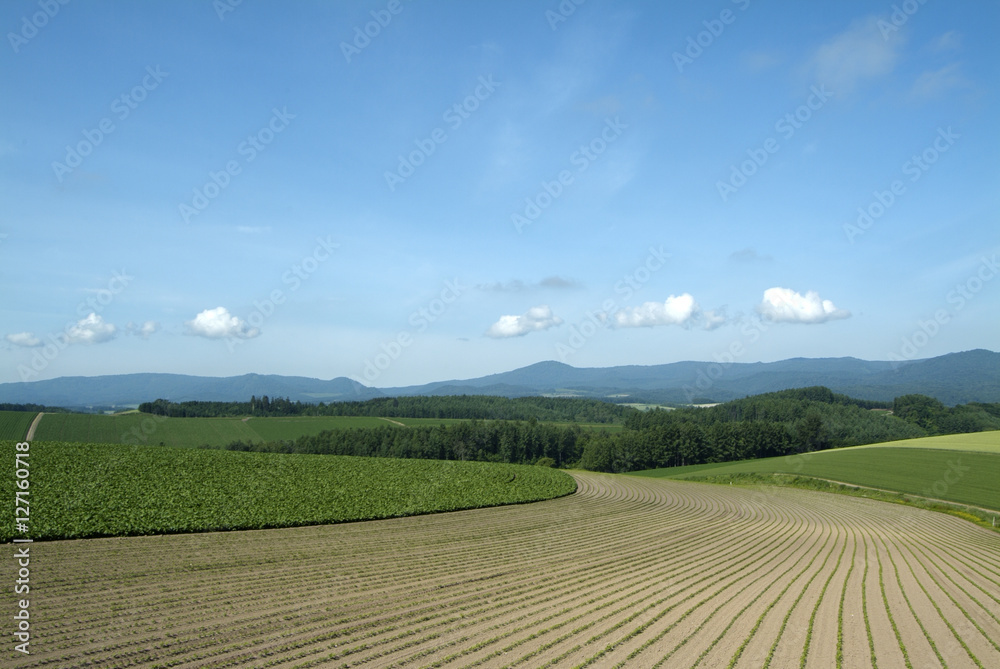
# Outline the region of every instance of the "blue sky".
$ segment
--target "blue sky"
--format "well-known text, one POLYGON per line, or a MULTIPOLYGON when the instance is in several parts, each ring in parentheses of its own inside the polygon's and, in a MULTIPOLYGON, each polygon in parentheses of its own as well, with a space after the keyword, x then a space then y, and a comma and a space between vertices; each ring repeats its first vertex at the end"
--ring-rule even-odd
POLYGON ((665 363, 683 360, 766 361, 795 357, 921 358, 975 348, 998 350, 1000 165, 998 4, 977 2, 728 2, 293 2, 41 2, 0 4, 0 198, 0 382, 152 371, 224 376, 253 372, 356 379, 380 387, 477 376, 552 359, 579 366, 665 363))

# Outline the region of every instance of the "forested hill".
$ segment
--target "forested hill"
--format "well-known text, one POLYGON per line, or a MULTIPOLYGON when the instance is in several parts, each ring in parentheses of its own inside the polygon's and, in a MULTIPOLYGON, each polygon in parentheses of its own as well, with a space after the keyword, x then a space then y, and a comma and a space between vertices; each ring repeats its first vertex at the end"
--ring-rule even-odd
POLYGON ((14 383, 0 383, 0 402, 45 404, 51 406, 80 407, 131 406, 160 397, 177 403, 189 400, 232 402, 265 395, 312 403, 362 401, 373 397, 454 395, 537 396, 567 396, 600 399, 628 397, 627 402, 690 403, 702 399, 725 401, 784 389, 821 385, 851 396, 884 401, 906 394, 925 394, 950 405, 972 402, 1000 402, 1000 353, 979 349, 920 360, 867 361, 854 358, 794 359, 763 363, 679 362, 648 366, 634 365, 599 368, 578 368, 555 361, 541 362, 514 370, 472 379, 442 381, 418 386, 391 388, 373 388, 343 377, 326 380, 303 377, 250 374, 234 377, 204 377, 156 373, 85 377, 70 377, 14 383))
POLYGON ((819 386, 750 397, 709 408, 642 411, 606 404, 625 423, 620 432, 550 421, 568 421, 574 415, 594 424, 601 414, 586 414, 587 410, 598 410, 601 403, 563 398, 523 398, 519 400, 485 397, 420 398, 428 403, 356 403, 354 415, 373 415, 392 409, 396 416, 431 417, 432 399, 444 400, 451 417, 471 417, 468 412, 476 408, 481 418, 492 412, 493 419, 463 421, 435 426, 338 429, 289 441, 260 444, 232 443, 229 449, 350 455, 479 460, 577 467, 599 471, 622 472, 669 466, 757 458, 948 433, 1000 429, 1000 404, 971 404, 948 408, 933 398, 917 395, 902 396, 890 404, 850 398, 819 386), (528 419, 505 420, 499 416, 530 415, 528 419), (535 418, 544 415, 551 417, 544 422, 535 418))

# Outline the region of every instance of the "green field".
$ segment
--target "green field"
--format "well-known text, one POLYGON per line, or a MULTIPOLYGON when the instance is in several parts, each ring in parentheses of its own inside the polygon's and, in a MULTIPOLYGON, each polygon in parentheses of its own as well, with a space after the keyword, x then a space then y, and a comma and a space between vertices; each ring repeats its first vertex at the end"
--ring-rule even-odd
POLYGON ((33 420, 37 413, 28 411, 0 411, 0 440, 14 439, 15 440, 22 440, 25 436, 33 420))
MULTIPOLYGON (((543 467, 489 463, 253 453, 181 448, 33 441, 29 450, 30 511, 28 536, 36 540, 283 527, 384 518, 533 501, 569 494, 575 490, 575 480, 565 472, 543 467)), ((0 494, 4 500, 0 541, 9 541, 14 535, 14 476, 0 478, 0 494)), ((16 441, 0 442, 4 461, 13 462, 16 441)))
MULTIPOLYGON (((36 440, 158 445, 195 447, 204 445, 222 447, 234 441, 253 442, 292 440, 308 435, 314 435, 324 430, 393 425, 385 420, 372 417, 307 417, 267 418, 170 418, 134 412, 114 415, 84 414, 45 414, 39 424, 35 436, 36 440)), ((436 425, 442 421, 428 421, 436 425)), ((406 424, 415 419, 405 419, 406 424)))
POLYGON ((750 474, 786 474, 824 479, 1000 510, 1000 432, 980 433, 926 438, 772 458, 651 470, 632 473, 638 476, 692 480, 750 474))
POLYGON ((865 445, 851 447, 855 449, 861 449, 877 447, 894 447, 940 449, 1000 453, 1000 431, 987 431, 972 433, 947 435, 865 445))
MULTIPOLYGON (((223 447, 235 441, 250 443, 296 440, 300 437, 316 435, 325 430, 395 426, 410 427, 446 425, 468 421, 464 419, 432 418, 393 418, 338 416, 308 416, 249 418, 171 418, 135 412, 110 415, 65 413, 43 415, 35 435, 36 440, 196 447, 200 446, 223 447)), ((581 428, 620 431, 622 425, 577 423, 581 428)), ((23 432, 18 436, 12 432, 3 438, 23 438, 23 432)), ((555 423, 566 427, 572 423, 555 423)), ((2 412, 12 414, 25 412, 2 412)))

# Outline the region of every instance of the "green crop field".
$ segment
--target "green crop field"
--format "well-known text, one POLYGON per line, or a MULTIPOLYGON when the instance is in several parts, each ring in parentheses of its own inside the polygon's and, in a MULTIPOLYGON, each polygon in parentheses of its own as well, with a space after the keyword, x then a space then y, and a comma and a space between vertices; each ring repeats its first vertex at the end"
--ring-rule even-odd
POLYGON ((37 413, 28 411, 0 411, 0 440, 5 440, 9 439, 20 440, 24 438, 33 420, 37 413))
POLYGON ((938 449, 987 452, 994 453, 1000 453, 1000 431, 986 431, 973 433, 959 434, 913 439, 852 447, 854 449, 861 449, 877 447, 894 447, 938 449))
POLYGON ((205 445, 219 448, 234 441, 253 442, 291 440, 307 435, 314 435, 324 430, 392 425, 387 420, 371 417, 342 417, 232 418, 170 418, 135 412, 112 415, 84 414, 45 414, 39 424, 35 437, 39 440, 157 445, 194 447, 205 445))
MULTIPOLYGON (((222 447, 236 441, 248 443, 294 440, 300 437, 316 435, 325 430, 394 426, 409 427, 448 425, 467 421, 467 419, 429 418, 390 418, 343 416, 306 416, 250 418, 170 418, 136 412, 127 412, 113 415, 91 414, 45 414, 39 424, 35 437, 39 440, 81 442, 158 445, 185 447, 211 446, 222 447)), ((621 425, 579 423, 580 428, 621 431, 621 425)), ((20 436, 11 433, 4 438, 23 438, 23 431, 20 436)), ((555 423, 561 426, 568 426, 572 423, 555 423)))
MULTIPOLYGON (((575 491, 575 480, 565 472, 542 467, 488 463, 235 452, 180 448, 34 441, 29 452, 30 509, 29 534, 35 540, 299 526, 412 515, 550 499, 575 491)), ((0 491, 7 507, 14 507, 14 476, 0 478, 0 491)), ((8 508, 0 527, 0 543, 14 537, 13 508, 8 508)), ((14 462, 15 441, 0 442, 4 461, 14 462)))
POLYGON ((746 474, 787 474, 825 479, 858 485, 884 489, 992 509, 1000 508, 1000 432, 987 432, 968 435, 954 435, 816 452, 799 455, 734 462, 650 470, 632 474, 657 478, 690 479, 746 474))

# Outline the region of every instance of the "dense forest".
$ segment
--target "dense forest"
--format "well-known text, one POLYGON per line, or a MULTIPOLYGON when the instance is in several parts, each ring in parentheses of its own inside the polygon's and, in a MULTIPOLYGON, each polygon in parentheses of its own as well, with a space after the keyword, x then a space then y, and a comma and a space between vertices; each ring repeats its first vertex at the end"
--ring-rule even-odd
POLYGON ((424 396, 375 398, 370 400, 312 404, 280 398, 252 397, 249 402, 216 402, 194 401, 175 403, 162 399, 138 405, 141 412, 173 417, 304 416, 368 416, 404 418, 507 420, 528 420, 532 418, 542 421, 594 423, 620 423, 627 414, 637 412, 628 407, 594 399, 560 398, 538 396, 510 398, 500 396, 463 395, 459 396, 424 396))
POLYGON ((52 413, 68 413, 71 411, 61 407, 52 407, 30 403, 0 403, 0 411, 28 411, 52 413))
MULTIPOLYGON (((400 398, 394 406, 391 398, 351 404, 354 411, 414 411, 381 415, 427 417, 433 406, 455 418, 473 418, 465 423, 401 428, 389 427, 331 430, 292 441, 252 444, 234 442, 229 449, 369 456, 429 458, 451 460, 475 460, 577 467, 597 471, 616 472, 774 456, 940 434, 1000 429, 1000 404, 971 404, 949 408, 926 396, 910 395, 897 398, 890 411, 885 403, 856 400, 819 386, 760 395, 705 408, 659 409, 643 412, 608 404, 609 420, 595 420, 600 411, 588 413, 592 401, 543 398, 450 397, 400 398), (560 416, 554 420, 570 421, 570 416, 588 415, 588 422, 623 422, 621 431, 540 422, 539 415, 560 416), (525 420, 481 417, 504 406, 517 415, 513 408, 539 412, 525 420)), ((380 415, 372 412, 339 415, 380 415)))

